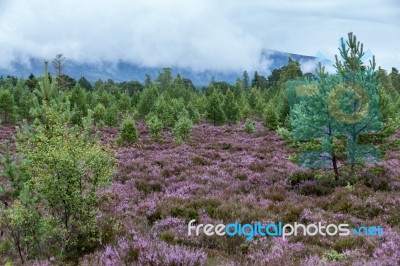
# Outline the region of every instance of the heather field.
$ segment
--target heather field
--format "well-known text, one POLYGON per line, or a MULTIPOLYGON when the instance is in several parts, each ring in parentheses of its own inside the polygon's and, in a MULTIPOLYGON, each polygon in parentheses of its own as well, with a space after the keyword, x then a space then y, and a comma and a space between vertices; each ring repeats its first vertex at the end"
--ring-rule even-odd
MULTIPOLYGON (((129 145, 118 146, 115 141, 119 133, 119 128, 105 127, 98 131, 103 147, 112 151, 118 163, 118 168, 110 186, 97 192, 101 196, 100 212, 96 219, 100 226, 100 244, 94 251, 79 260, 82 265, 305 265, 397 265, 400 261, 400 156, 397 150, 389 150, 382 162, 357 168, 357 175, 361 179, 346 186, 334 186, 330 171, 313 171, 304 169, 287 160, 298 153, 287 140, 257 123, 253 135, 243 131, 243 124, 218 127, 205 123, 194 126, 191 140, 181 145, 177 144, 168 132, 164 132, 162 143, 153 141, 142 120, 137 121, 139 141, 129 145), (187 222, 194 218, 201 223, 217 224, 234 222, 249 223, 261 221, 274 223, 280 221, 288 223, 301 222, 305 224, 316 223, 347 223, 353 226, 379 225, 384 228, 384 237, 348 236, 291 236, 284 240, 280 237, 257 237, 247 242, 244 237, 212 236, 187 236, 187 222)), ((15 130, 11 126, 0 128, 1 139, 12 139, 15 130)), ((52 259, 34 262, 38 265, 52 265, 52 259)), ((399 131, 389 139, 396 140, 399 136, 399 131)), ((346 172, 344 165, 340 170, 346 172)))
POLYGON ((288 57, 287 64, 264 76, 255 71, 251 82, 247 70, 232 84, 211 78, 208 86, 200 87, 170 68, 162 68, 154 80, 148 73, 143 84, 136 80, 118 82, 111 79, 89 82, 83 75, 78 81, 62 73, 65 62, 64 54, 58 54, 51 64, 58 74, 51 75, 48 62, 44 61, 44 76, 35 77, 32 73, 28 79, 0 75, 0 263, 7 265, 164 265, 168 266, 193 265, 371 265, 400 266, 400 73, 394 66, 390 73, 377 66, 374 55, 367 63, 363 45, 351 31, 345 41, 342 37, 333 73, 328 72, 321 62, 313 72, 304 72, 300 62, 288 57))

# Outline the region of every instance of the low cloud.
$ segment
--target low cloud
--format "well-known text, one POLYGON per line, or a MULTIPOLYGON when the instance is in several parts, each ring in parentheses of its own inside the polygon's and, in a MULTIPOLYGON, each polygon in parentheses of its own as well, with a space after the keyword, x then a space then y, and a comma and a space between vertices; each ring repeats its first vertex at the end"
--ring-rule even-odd
MULTIPOLYGON (((145 67, 155 67, 174 66, 200 71, 205 69, 223 71, 262 70, 269 71, 270 61, 260 61, 260 54, 264 48, 313 56, 320 50, 330 61, 337 52, 338 40, 352 30, 377 57, 377 62, 385 68, 399 66, 400 56, 400 16, 399 5, 394 1, 354 1, 350 4, 344 0, 306 1, 295 1, 285 0, 280 2, 255 0, 238 2, 225 0, 217 1, 174 0, 170 1, 143 0, 135 1, 122 0, 108 1, 94 1, 62 0, 51 3, 43 0, 2 0, 0 4, 0 67, 9 67, 11 62, 16 60, 28 64, 30 56, 50 59, 61 52, 71 61, 93 63, 126 61, 145 67)), ((302 66, 308 70, 311 66, 302 66)))

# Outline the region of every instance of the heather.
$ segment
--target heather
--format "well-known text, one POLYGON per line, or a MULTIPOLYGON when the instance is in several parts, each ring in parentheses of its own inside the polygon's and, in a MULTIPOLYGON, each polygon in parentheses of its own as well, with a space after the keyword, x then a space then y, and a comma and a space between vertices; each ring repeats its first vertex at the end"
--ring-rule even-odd
MULTIPOLYGON (((398 73, 388 74, 382 69, 375 70, 375 58, 368 68, 360 61, 364 54, 354 36, 350 34, 347 44, 342 40, 341 61, 336 60, 337 76, 327 74, 321 64, 315 73, 302 73, 299 62, 289 59, 287 65, 275 71, 267 79, 256 72, 250 88, 247 73, 233 85, 212 79, 207 87, 197 90, 190 81, 178 75, 174 77, 170 68, 163 69, 155 81, 148 75, 145 84, 95 81, 92 88, 83 87, 84 82, 65 83, 65 76, 50 76, 45 62, 44 77, 30 77, 29 84, 26 80, 0 79, 1 96, 8 103, 0 105, 0 231, 0 262, 6 264, 49 265, 67 264, 78 265, 395 265, 400 263, 400 147, 399 92, 395 84, 398 73), (291 84, 324 86, 360 69, 370 71, 364 75, 370 79, 369 85, 374 91, 374 104, 380 103, 380 107, 373 112, 374 126, 363 123, 360 130, 349 133, 349 126, 337 123, 329 113, 328 93, 310 97, 305 100, 290 97, 291 84), (352 228, 363 226, 381 226, 384 231, 383 236, 320 236, 293 235, 285 238, 256 236, 248 242, 245 236, 188 235, 188 222, 193 219, 202 224, 254 223, 258 222, 271 223, 335 224, 346 223, 352 228), (370 144, 380 153, 380 160, 371 152, 364 158, 355 155, 358 146, 370 144), (318 155, 313 162, 304 154, 318 155)), ((342 98, 345 107, 357 107, 357 102, 346 106, 354 97, 342 98)))

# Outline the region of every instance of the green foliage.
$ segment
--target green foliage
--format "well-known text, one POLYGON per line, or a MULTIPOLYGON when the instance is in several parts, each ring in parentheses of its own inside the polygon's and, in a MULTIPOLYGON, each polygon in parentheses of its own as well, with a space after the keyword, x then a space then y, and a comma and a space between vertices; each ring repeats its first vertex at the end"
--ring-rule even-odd
POLYGON ((70 108, 71 110, 76 106, 84 117, 85 115, 86 117, 87 113, 86 94, 83 89, 79 86, 75 86, 75 88, 73 89, 69 98, 70 104, 70 108))
POLYGON ((160 132, 163 130, 164 126, 162 122, 154 113, 150 113, 146 118, 146 125, 149 129, 151 133, 153 140, 157 141, 160 140, 160 132))
POLYGON ((271 103, 268 103, 265 109, 263 114, 263 118, 264 126, 269 129, 274 130, 278 127, 278 117, 275 110, 276 110, 275 106, 271 103))
POLYGON ((100 124, 104 119, 106 112, 105 106, 101 103, 97 104, 93 111, 93 118, 95 123, 100 124))
POLYGON ((323 255, 324 258, 329 261, 338 261, 342 260, 346 257, 345 254, 339 253, 335 250, 331 250, 333 251, 325 252, 323 255))
POLYGON ((7 196, 9 195, 14 196, 18 196, 23 188, 24 178, 15 164, 11 155, 8 143, 6 143, 5 154, 5 155, 0 154, 0 165, 3 166, 3 171, 0 172, 0 177, 4 177, 11 185, 11 189, 7 188, 4 184, 0 183, 0 193, 7 196))
POLYGON ((246 119, 245 127, 244 128, 245 132, 250 134, 255 132, 255 121, 254 121, 250 119, 246 119))
POLYGON ((16 199, 9 208, 2 208, 1 215, 1 225, 8 228, 7 236, 13 243, 23 263, 23 258, 34 259, 41 259, 53 256, 62 260, 74 260, 83 254, 93 251, 98 244, 97 240, 99 233, 96 221, 99 205, 99 201, 96 190, 107 185, 114 171, 113 164, 108 153, 101 148, 96 139, 92 139, 82 135, 80 130, 68 126, 62 114, 56 112, 54 108, 45 107, 46 115, 48 121, 46 125, 36 125, 33 132, 27 128, 19 133, 18 152, 24 156, 18 162, 17 169, 25 179, 15 182, 11 182, 14 188, 16 199))
POLYGON ((229 124, 236 124, 239 120, 241 115, 240 113, 240 109, 236 101, 235 100, 233 92, 229 89, 228 90, 225 97, 224 104, 223 106, 226 119, 229 124))
POLYGON ((157 100, 158 96, 158 89, 154 85, 150 85, 150 87, 146 87, 143 91, 140 96, 140 99, 137 106, 139 114, 141 117, 145 117, 152 110, 153 106, 157 100))
POLYGON ((222 102, 221 98, 217 92, 213 91, 211 95, 209 96, 207 100, 206 113, 206 117, 210 120, 211 120, 214 125, 218 125, 223 124, 226 120, 225 114, 222 107, 222 102))
POLYGON ((77 82, 79 85, 87 91, 92 91, 93 87, 92 89, 92 85, 86 78, 82 76, 77 82))
POLYGON ((123 120, 122 124, 120 128, 120 132, 119 141, 124 142, 129 142, 127 143, 133 142, 138 140, 138 134, 134 119, 128 116, 123 120))
POLYGON ((4 124, 12 123, 15 122, 16 118, 16 108, 14 98, 10 91, 8 90, 0 90, 0 121, 4 124))
POLYGON ((190 103, 186 106, 186 107, 188 114, 189 118, 191 119, 194 124, 199 124, 200 120, 200 114, 197 108, 190 103))
POLYGON ((394 119, 396 115, 395 108, 395 104, 390 96, 389 96, 384 87, 380 86, 378 86, 379 98, 379 106, 382 117, 383 122, 387 123, 390 119, 394 119))
POLYGON ((107 108, 107 109, 105 113, 104 120, 105 124, 108 126, 115 126, 118 122, 118 115, 119 111, 117 106, 118 105, 114 104, 107 108))
POLYGON ((180 116, 177 122, 174 127, 173 132, 173 134, 177 142, 180 143, 184 142, 190 139, 191 132, 193 124, 191 120, 191 119, 186 116, 182 115, 183 116, 180 116))
POLYGON ((124 92, 121 96, 118 101, 118 108, 121 112, 125 112, 125 113, 132 110, 131 99, 131 98, 127 92, 124 92))

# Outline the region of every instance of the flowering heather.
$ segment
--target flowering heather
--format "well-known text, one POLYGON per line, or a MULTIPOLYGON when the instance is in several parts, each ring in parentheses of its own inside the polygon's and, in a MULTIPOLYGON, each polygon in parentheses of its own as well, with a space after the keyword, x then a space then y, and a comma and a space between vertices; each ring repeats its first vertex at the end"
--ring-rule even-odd
MULTIPOLYGON (((203 123, 193 127, 191 140, 181 145, 177 144, 169 131, 161 132, 163 141, 155 142, 143 121, 137 120, 139 141, 125 146, 117 146, 115 140, 118 136, 118 128, 106 127, 98 129, 100 140, 114 150, 119 167, 112 185, 98 192, 101 197, 101 211, 97 218, 102 233, 99 237, 100 248, 80 260, 81 265, 299 265, 397 265, 400 259, 400 204, 399 187, 396 182, 400 178, 399 154, 397 150, 388 150, 385 159, 377 164, 370 164, 356 172, 358 179, 367 181, 352 182, 348 187, 329 187, 329 183, 323 186, 315 180, 305 180, 293 185, 293 174, 313 175, 312 171, 303 169, 286 158, 296 155, 296 151, 288 147, 283 139, 271 131, 265 130, 260 123, 256 123, 254 134, 245 133, 243 124, 217 127, 203 123), (347 237, 293 236, 285 239, 270 237, 256 237, 251 241, 246 241, 243 237, 191 236, 187 235, 187 224, 192 218, 201 223, 228 223, 236 221, 244 223, 263 221, 269 223, 282 222, 323 223, 348 223, 352 226, 378 225, 384 228, 385 236, 379 237, 351 236, 347 237), (385 186, 385 181, 390 179, 389 185, 385 186)), ((4 133, 4 126, 0 131, 0 136, 10 136, 14 133, 4 133)), ((320 176, 329 176, 329 172, 319 171, 320 176)))

